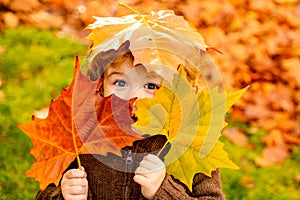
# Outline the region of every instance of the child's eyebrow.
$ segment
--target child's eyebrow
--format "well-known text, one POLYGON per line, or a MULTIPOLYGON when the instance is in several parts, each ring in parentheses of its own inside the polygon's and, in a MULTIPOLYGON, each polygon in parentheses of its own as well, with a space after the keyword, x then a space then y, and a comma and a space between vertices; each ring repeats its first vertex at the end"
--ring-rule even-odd
POLYGON ((124 73, 122 72, 116 71, 112 71, 114 72, 109 73, 106 78, 107 78, 107 79, 113 75, 125 76, 124 75, 124 73))

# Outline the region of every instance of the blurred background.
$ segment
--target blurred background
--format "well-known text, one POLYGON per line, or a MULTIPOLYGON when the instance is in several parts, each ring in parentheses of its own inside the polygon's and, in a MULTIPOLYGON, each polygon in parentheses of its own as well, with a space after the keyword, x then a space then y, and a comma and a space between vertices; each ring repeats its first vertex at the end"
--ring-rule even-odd
MULTIPOLYGON (((164 9, 174 10, 176 14, 181 15, 202 34, 207 44, 219 50, 223 54, 208 50, 221 72, 226 90, 232 92, 249 85, 249 89, 228 114, 225 119, 231 124, 224 129, 222 141, 232 160, 240 166, 240 170, 232 170, 222 169, 223 189, 228 199, 264 199, 289 200, 300 199, 300 4, 299 0, 187 0, 133 0, 123 1, 143 14, 164 9)), ((111 0, 0 0, 0 140, 1 144, 0 159, 0 199, 33 199, 39 188, 38 183, 33 178, 25 177, 24 173, 29 169, 34 160, 29 151, 32 147, 30 139, 15 126, 30 121, 32 114, 38 115, 48 108, 51 99, 55 99, 60 93, 62 88, 68 86, 72 78, 76 54, 83 60, 90 44, 84 40, 86 33, 84 29, 88 24, 94 22, 93 16, 120 16, 133 13, 129 10, 117 5, 117 1, 111 0)))

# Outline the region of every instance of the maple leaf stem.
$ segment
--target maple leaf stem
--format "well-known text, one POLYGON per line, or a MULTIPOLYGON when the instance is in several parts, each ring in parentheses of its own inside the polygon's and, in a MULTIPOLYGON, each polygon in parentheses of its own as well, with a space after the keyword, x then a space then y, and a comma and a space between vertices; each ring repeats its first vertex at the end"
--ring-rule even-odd
POLYGON ((170 141, 166 141, 164 145, 160 150, 157 155, 158 157, 163 156, 161 155, 163 151, 164 151, 168 144, 170 144, 170 141))
POLYGON ((118 1, 118 5, 121 6, 123 6, 135 13, 142 19, 143 17, 137 10, 126 4, 124 2, 118 1))
MULTIPOLYGON (((78 164, 78 168, 81 169, 82 169, 81 162, 79 156, 76 140, 75 133, 75 126, 73 117, 72 118, 72 137, 75 151, 76 155, 76 157, 78 164)), ((76 55, 75 67, 75 73, 79 72, 76 69, 81 67, 80 66, 78 55, 77 57, 76 55)), ((73 110, 72 108, 71 112, 71 116, 73 116, 73 110)))
POLYGON ((72 136, 75 150, 76 154, 76 156, 78 164, 78 168, 81 169, 82 169, 81 162, 79 156, 78 150, 76 142, 76 139, 74 131, 74 126, 75 128, 74 124, 74 120, 72 120, 72 136))

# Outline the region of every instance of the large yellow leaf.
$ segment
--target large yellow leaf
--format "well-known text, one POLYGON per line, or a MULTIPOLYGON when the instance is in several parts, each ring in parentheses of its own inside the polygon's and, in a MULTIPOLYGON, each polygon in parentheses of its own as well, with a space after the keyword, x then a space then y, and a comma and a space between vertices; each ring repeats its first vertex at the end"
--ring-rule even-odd
POLYGON ((172 84, 165 81, 160 89, 155 93, 155 97, 151 99, 143 99, 137 101, 137 110, 136 114, 138 118, 137 122, 133 126, 138 130, 149 135, 161 134, 166 136, 171 146, 169 153, 165 156, 165 163, 167 167, 167 171, 186 184, 191 189, 193 177, 195 173, 200 172, 210 176, 212 171, 218 168, 228 168, 237 169, 238 167, 229 159, 227 154, 223 148, 223 144, 218 140, 221 135, 221 129, 225 126, 224 117, 226 112, 235 101, 237 101, 246 90, 244 89, 232 94, 227 94, 224 92, 218 92, 218 88, 210 89, 205 89, 195 95, 185 77, 185 72, 182 66, 178 69, 180 73, 175 74, 172 84))

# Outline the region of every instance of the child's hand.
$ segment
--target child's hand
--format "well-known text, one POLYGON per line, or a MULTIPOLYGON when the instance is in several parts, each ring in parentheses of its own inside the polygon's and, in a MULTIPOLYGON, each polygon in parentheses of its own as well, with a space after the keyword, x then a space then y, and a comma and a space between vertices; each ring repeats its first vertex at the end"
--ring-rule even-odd
POLYGON ((145 156, 143 160, 141 161, 139 166, 136 170, 135 172, 134 181, 140 184, 141 186, 141 191, 144 197, 148 199, 152 199, 159 188, 166 175, 166 171, 164 163, 160 160, 160 158, 154 155, 150 154, 146 156, 145 156))
POLYGON ((68 171, 67 171, 63 176, 61 184, 62 193, 65 200, 86 200, 88 195, 88 182, 86 176, 86 174, 84 170, 76 169, 72 169, 68 171))

